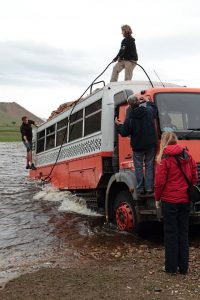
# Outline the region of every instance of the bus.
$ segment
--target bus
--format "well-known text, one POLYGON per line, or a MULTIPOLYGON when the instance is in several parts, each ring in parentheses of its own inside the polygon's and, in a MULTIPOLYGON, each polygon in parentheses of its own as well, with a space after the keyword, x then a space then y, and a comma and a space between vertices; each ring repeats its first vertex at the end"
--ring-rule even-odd
MULTIPOLYGON (((150 101, 154 102, 159 110, 155 125, 157 129, 158 137, 171 126, 173 131, 177 134, 179 143, 189 150, 197 163, 199 179, 200 177, 200 89, 183 87, 174 84, 154 82, 151 84, 147 81, 123 81, 110 83, 96 90, 91 89, 89 94, 53 118, 46 121, 34 130, 33 145, 33 159, 37 169, 30 171, 30 177, 50 182, 53 186, 61 190, 68 190, 85 199, 88 207, 94 210, 104 212, 107 222, 115 224, 120 230, 132 232, 137 230, 139 224, 144 221, 158 221, 158 211, 156 210, 154 197, 139 197, 136 190, 136 180, 129 137, 122 137, 117 133, 114 121, 115 115, 122 121, 126 118, 127 98, 133 93, 143 97, 148 97, 150 101)), ((190 218, 192 223, 200 223, 200 203, 191 206, 190 218)))

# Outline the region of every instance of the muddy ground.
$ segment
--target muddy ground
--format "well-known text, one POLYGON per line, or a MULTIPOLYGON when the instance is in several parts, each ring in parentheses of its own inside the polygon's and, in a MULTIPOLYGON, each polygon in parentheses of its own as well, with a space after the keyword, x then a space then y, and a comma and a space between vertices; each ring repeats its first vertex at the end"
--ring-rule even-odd
POLYGON ((71 267, 60 266, 58 262, 54 262, 46 268, 41 269, 33 273, 25 274, 11 281, 4 286, 0 292, 0 300, 15 299, 23 300, 36 299, 47 300, 56 299, 116 299, 194 299, 200 299, 200 247, 190 247, 190 270, 188 276, 180 275, 169 275, 163 272, 162 269, 164 258, 164 250, 162 246, 156 248, 144 243, 137 246, 128 245, 125 249, 121 247, 116 247, 109 254, 106 247, 101 246, 88 252, 81 251, 76 254, 76 263, 71 267))

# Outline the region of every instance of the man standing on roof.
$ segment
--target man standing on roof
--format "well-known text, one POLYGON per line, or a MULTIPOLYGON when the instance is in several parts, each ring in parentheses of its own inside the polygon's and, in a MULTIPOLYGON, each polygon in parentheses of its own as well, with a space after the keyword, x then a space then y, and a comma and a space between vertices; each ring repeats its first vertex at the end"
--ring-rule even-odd
POLYGON ((132 36, 132 30, 130 26, 128 25, 124 25, 120 28, 122 29, 122 33, 124 38, 121 43, 121 47, 117 55, 113 60, 113 62, 117 62, 113 68, 113 70, 110 82, 116 82, 118 79, 119 74, 124 68, 125 70, 125 81, 130 80, 132 79, 133 69, 135 68, 138 58, 137 50, 136 47, 135 40, 132 36))
POLYGON ((33 137, 32 130, 32 124, 36 126, 38 125, 33 121, 28 119, 27 116, 23 116, 22 119, 22 125, 20 126, 20 130, 22 138, 22 140, 27 150, 27 162, 26 169, 29 169, 36 170, 36 168, 32 161, 32 135, 33 137))

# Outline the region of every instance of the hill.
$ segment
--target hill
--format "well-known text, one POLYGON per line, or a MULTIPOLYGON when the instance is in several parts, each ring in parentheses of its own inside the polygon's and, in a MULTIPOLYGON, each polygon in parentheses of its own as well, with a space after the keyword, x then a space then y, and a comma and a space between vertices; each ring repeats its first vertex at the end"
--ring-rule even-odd
POLYGON ((20 131, 19 133, 19 128, 22 122, 21 119, 22 116, 26 116, 30 119, 36 121, 38 124, 43 122, 43 120, 21 106, 15 102, 0 102, 0 142, 5 141, 3 142, 10 141, 17 141, 21 140, 20 131))

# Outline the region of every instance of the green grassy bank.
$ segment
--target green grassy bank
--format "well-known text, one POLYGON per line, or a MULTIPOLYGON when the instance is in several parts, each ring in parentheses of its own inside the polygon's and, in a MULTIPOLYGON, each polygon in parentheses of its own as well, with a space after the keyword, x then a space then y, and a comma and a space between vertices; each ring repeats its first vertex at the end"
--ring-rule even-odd
POLYGON ((20 127, 22 123, 22 116, 27 116, 30 120, 34 120, 35 121, 39 124, 43 122, 42 119, 38 118, 38 117, 27 110, 26 109, 15 102, 0 102, 0 142, 12 142, 19 141, 21 140, 20 131, 20 127))
POLYGON ((11 142, 20 141, 21 139, 19 128, 19 125, 14 126, 0 125, 0 142, 11 142))

